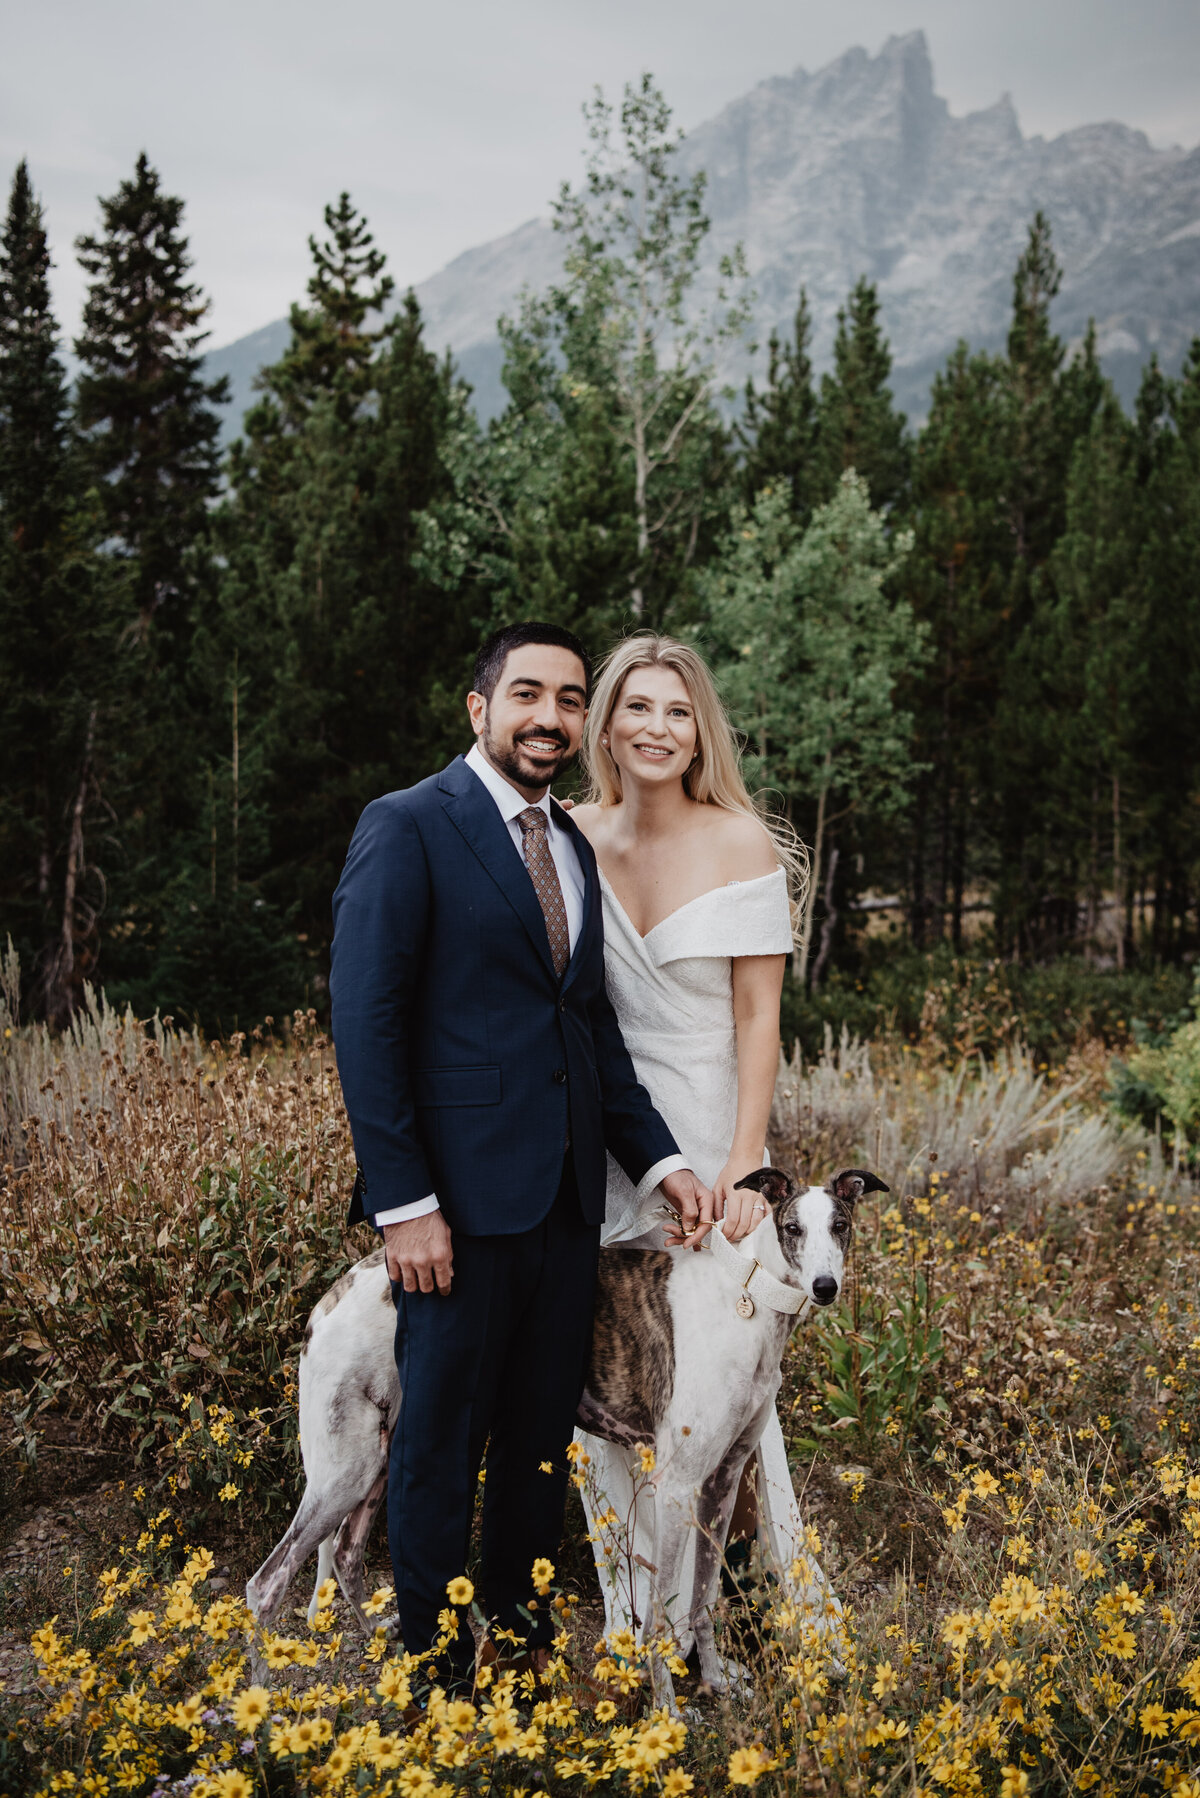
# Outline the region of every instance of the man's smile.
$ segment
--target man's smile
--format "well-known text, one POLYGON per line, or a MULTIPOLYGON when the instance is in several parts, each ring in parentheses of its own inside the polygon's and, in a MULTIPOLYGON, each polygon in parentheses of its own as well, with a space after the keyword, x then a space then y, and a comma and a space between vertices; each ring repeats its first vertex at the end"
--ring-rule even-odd
POLYGON ((531 736, 517 739, 517 746, 535 755, 555 755, 560 754, 569 747, 566 742, 556 737, 531 736))

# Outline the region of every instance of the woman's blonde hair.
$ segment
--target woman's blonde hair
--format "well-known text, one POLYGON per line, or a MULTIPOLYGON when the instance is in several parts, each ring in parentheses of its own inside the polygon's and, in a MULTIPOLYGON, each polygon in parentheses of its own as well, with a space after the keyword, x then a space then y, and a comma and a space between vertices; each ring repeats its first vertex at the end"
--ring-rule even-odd
POLYGON ((621 772, 603 740, 627 678, 637 669, 661 667, 673 671, 683 681, 692 703, 697 731, 696 757, 683 777, 684 792, 693 800, 757 819, 770 836, 778 862, 784 868, 797 922, 806 900, 809 874, 808 852, 790 823, 755 803, 744 781, 739 744, 707 663, 693 647, 669 637, 645 631, 620 641, 600 666, 583 735, 581 758, 586 783, 582 801, 608 807, 622 801, 621 772))

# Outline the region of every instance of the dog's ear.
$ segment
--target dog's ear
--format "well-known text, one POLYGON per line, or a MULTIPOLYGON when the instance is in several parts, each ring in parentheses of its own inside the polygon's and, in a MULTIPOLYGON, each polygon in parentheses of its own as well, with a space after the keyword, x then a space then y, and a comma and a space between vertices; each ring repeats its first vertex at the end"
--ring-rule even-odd
POLYGON ((735 1189, 746 1188, 757 1190, 773 1206, 780 1204, 795 1192, 795 1186, 789 1175, 781 1168, 767 1166, 754 1171, 735 1183, 735 1189))
POLYGON ((831 1180, 828 1189, 833 1196, 852 1205, 865 1195, 874 1192, 888 1193, 890 1189, 872 1173, 859 1169, 848 1169, 840 1173, 831 1180))

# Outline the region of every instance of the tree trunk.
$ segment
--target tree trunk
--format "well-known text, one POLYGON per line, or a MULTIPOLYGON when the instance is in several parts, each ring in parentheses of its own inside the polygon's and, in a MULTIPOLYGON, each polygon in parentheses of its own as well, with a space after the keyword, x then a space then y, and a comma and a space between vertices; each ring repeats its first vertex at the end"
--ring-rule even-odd
POLYGON ((239 737, 237 651, 234 656, 234 673, 232 693, 232 806, 231 810, 232 858, 232 888, 235 893, 238 887, 240 771, 239 766, 239 737))
POLYGON ((963 917, 966 850, 966 806, 960 793, 955 826, 955 839, 953 873, 951 937, 955 955, 963 952, 963 917))
POLYGON ((94 707, 89 716, 78 783, 71 811, 59 939, 47 970, 45 990, 45 1011, 50 1022, 62 1026, 68 1021, 74 1008, 72 988, 75 981, 77 925, 76 911, 79 883, 84 869, 85 853, 83 823, 90 778, 96 712, 94 707))
POLYGON ((639 296, 632 389, 633 441, 635 468, 635 509, 637 525, 638 569, 637 577, 631 593, 631 608, 635 618, 640 621, 644 615, 645 601, 641 581, 649 545, 647 489, 649 462, 646 440, 645 396, 643 382, 646 324, 648 302, 644 269, 639 264, 639 296))
MULTIPOLYGON (((1112 828, 1113 890, 1115 905, 1120 909, 1123 896, 1123 885, 1119 774, 1114 773, 1112 779, 1112 828)), ((1123 920, 1119 909, 1117 917, 1117 967, 1123 971, 1126 964, 1126 935, 1131 935, 1131 907, 1127 915, 1128 921, 1123 920)))
POLYGON ((922 778, 918 788, 915 812, 913 840, 912 877, 912 903, 910 913, 910 933, 913 945, 919 952, 925 948, 926 905, 925 878, 925 847, 927 802, 927 782, 922 778))
POLYGON ((827 750, 818 802, 817 821, 810 870, 809 902, 805 909, 801 930, 801 938, 793 957, 793 975, 802 988, 806 986, 811 946, 813 909, 821 878, 828 798, 832 765, 831 751, 827 750))
POLYGON ((1090 798, 1091 826, 1089 840, 1086 907, 1084 929, 1088 954, 1094 953, 1095 939, 1098 927, 1100 905, 1099 846, 1099 805, 1096 784, 1093 780, 1090 798))
POLYGON ((813 968, 811 986, 814 992, 819 989, 830 957, 835 929, 839 914, 834 902, 834 886, 840 850, 836 845, 830 849, 824 891, 825 914, 823 918, 819 951, 813 968))

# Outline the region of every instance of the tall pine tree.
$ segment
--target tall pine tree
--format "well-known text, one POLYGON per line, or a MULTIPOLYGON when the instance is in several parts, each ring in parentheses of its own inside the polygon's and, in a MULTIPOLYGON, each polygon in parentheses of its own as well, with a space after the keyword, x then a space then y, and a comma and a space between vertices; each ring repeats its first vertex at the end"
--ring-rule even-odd
POLYGON ((76 351, 83 366, 77 385, 78 423, 86 436, 90 465, 99 482, 109 531, 131 563, 132 590, 142 628, 168 640, 185 661, 188 615, 186 564, 190 547, 201 532, 218 484, 220 420, 212 407, 227 399, 227 381, 205 382, 200 351, 209 302, 189 276, 191 259, 182 229, 183 200, 165 194, 143 151, 131 179, 121 183, 114 197, 101 201, 103 233, 79 238, 76 249, 90 284, 76 351))
MULTIPOLYGON (((317 977, 331 928, 330 901, 351 832, 363 805, 384 791, 422 778, 461 736, 461 682, 470 630, 456 601, 432 585, 421 569, 420 516, 449 489, 443 458, 446 436, 461 407, 450 368, 424 345, 418 304, 411 293, 390 319, 382 315, 392 290, 366 225, 346 195, 326 211, 326 237, 312 241, 313 267, 305 304, 292 309, 292 339, 281 360, 260 376, 263 399, 246 415, 244 439, 231 452, 229 493, 215 520, 223 565, 218 612, 197 650, 223 731, 206 745, 216 796, 217 891, 223 895, 236 879, 284 918, 291 912, 317 977), (256 841, 241 835, 234 862, 228 734, 234 688, 240 693, 239 821, 249 809, 261 822, 256 841)), ((194 849, 195 879, 210 884, 203 831, 194 849)))
POLYGON ((1051 555, 1066 525, 1068 477, 1075 445, 1087 432, 1106 387, 1096 367, 1092 335, 1071 363, 1049 317, 1062 278, 1045 215, 1037 212, 1015 273, 998 442, 997 501, 1011 538, 1008 582, 1000 606, 1001 668, 993 727, 992 805, 996 862, 996 922, 999 945, 1005 953, 1051 954, 1075 939, 1078 920, 1078 895, 1085 876, 1083 844, 1077 832, 1065 835, 1047 772, 1066 755, 1066 720, 1057 702, 1062 646, 1055 629, 1057 606, 1051 555))
POLYGON ((806 294, 802 287, 794 319, 792 341, 784 343, 774 329, 769 336, 766 380, 761 390, 747 381, 743 412, 736 431, 744 450, 743 489, 746 504, 751 507, 762 489, 783 483, 790 497, 792 513, 801 524, 806 524, 817 501, 820 473, 816 464, 818 409, 810 355, 811 321, 806 294))
POLYGON ((905 417, 896 411, 890 389, 891 351, 881 325, 877 288, 864 277, 857 282, 844 309, 839 309, 832 370, 821 376, 817 442, 822 501, 833 496, 843 473, 852 468, 866 481, 872 506, 889 512, 902 501, 908 480, 909 458, 905 417))
POLYGON ((57 1023, 69 1016, 96 961, 103 877, 96 863, 95 821, 106 709, 120 635, 102 607, 105 587, 94 551, 97 521, 72 494, 77 467, 69 433, 68 399, 49 287, 50 259, 42 211, 23 161, 16 170, 0 243, 0 764, 5 769, 0 807, 0 931, 11 933, 23 956, 29 1003, 57 1023))

